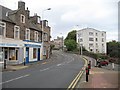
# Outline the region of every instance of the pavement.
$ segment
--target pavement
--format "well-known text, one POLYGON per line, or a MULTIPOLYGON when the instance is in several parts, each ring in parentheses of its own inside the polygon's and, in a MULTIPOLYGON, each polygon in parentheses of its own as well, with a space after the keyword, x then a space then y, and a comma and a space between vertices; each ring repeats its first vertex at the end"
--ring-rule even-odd
POLYGON ((53 58, 48 58, 50 59, 47 59, 35 62, 31 62, 27 64, 23 65, 25 64, 14 64, 16 65, 8 64, 5 70, 4 68, 3 70, 3 63, 1 67, 2 69, 0 69, 1 70, 3 71, 1 72, 10 71, 15 71, 23 69, 27 69, 27 68, 36 66, 41 64, 45 64, 51 61, 53 58))
POLYGON ((92 61, 92 68, 90 69, 90 73, 88 77, 89 78, 87 83, 86 81, 86 75, 85 71, 84 73, 79 81, 77 86, 75 87, 78 88, 95 88, 93 89, 102 88, 107 88, 111 89, 115 88, 113 89, 118 90, 120 89, 119 86, 119 81, 117 80, 120 80, 119 78, 120 72, 118 69, 119 66, 117 65, 115 65, 115 69, 113 71, 112 69, 112 65, 110 64, 107 66, 102 66, 102 68, 99 68, 94 66, 95 64, 94 59, 87 57, 86 58, 91 61, 92 61))

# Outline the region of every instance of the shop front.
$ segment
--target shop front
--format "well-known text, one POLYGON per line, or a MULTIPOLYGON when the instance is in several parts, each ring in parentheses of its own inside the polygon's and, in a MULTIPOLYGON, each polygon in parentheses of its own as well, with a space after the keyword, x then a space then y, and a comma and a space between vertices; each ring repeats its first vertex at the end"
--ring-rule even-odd
POLYGON ((3 61, 6 60, 7 62, 7 64, 18 64, 22 63, 23 59, 23 55, 22 51, 23 53, 23 49, 22 45, 10 43, 0 43, 0 47, 2 51, 3 55, 3 61))
POLYGON ((38 61, 40 61, 40 53, 41 45, 38 43, 36 43, 28 42, 24 44, 24 55, 25 63, 33 62, 38 61))

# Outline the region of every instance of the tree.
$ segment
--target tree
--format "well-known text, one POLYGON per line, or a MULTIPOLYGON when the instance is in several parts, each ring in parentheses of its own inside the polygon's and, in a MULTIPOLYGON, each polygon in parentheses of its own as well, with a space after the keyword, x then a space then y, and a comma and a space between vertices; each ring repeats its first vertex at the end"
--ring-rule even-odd
POLYGON ((73 51, 77 49, 76 36, 76 30, 72 30, 74 31, 69 32, 64 42, 68 51, 73 51))
POLYGON ((77 43, 74 41, 76 40, 70 39, 66 40, 65 39, 65 44, 68 51, 72 51, 76 49, 77 47, 77 43))
POLYGON ((72 30, 74 31, 69 32, 65 40, 72 39, 76 41, 76 30, 72 30))
POLYGON ((107 45, 107 54, 111 57, 116 57, 116 59, 119 55, 120 49, 120 42, 112 41, 110 42, 108 42, 107 45))

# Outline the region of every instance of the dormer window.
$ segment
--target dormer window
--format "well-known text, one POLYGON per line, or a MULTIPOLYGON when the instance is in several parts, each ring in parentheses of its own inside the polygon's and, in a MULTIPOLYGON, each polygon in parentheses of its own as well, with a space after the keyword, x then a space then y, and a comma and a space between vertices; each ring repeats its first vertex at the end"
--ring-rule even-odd
POLYGON ((6 27, 6 23, 0 21, 0 36, 1 36, 5 37, 6 27))
POLYGON ((21 23, 25 23, 25 17, 22 13, 21 16, 21 23))

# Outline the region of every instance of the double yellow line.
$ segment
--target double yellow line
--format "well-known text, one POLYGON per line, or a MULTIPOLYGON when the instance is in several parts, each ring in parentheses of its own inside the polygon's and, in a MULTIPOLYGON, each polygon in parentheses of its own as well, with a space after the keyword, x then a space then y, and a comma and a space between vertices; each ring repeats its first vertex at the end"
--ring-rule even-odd
POLYGON ((84 66, 81 71, 80 71, 72 82, 67 89, 68 90, 73 90, 76 86, 78 82, 83 74, 88 63, 88 61, 84 56, 83 59, 85 62, 84 66))

